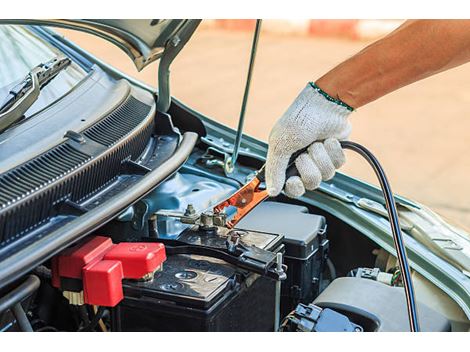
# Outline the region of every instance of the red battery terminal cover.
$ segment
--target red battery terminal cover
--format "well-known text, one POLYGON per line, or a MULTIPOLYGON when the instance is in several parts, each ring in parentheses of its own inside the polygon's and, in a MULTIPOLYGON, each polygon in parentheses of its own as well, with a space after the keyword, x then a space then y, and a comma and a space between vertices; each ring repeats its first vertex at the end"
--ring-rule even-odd
POLYGON ((123 298, 122 279, 147 279, 152 277, 153 273, 161 267, 166 258, 164 245, 160 243, 130 243, 124 242, 117 244, 113 244, 110 238, 102 236, 94 236, 62 252, 52 260, 52 285, 64 291, 64 295, 74 304, 87 304, 112 307, 118 304, 123 298))

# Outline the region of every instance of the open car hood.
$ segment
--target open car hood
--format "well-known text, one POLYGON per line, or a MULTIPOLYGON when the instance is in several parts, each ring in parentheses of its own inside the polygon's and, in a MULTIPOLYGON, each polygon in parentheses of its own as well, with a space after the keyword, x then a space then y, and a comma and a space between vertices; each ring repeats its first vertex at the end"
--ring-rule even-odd
POLYGON ((201 20, 187 19, 91 19, 67 19, 35 20, 26 19, 22 20, 0 20, 0 23, 39 25, 53 26, 83 31, 103 38, 111 42, 123 50, 133 61, 136 67, 139 71, 162 56, 168 45, 176 46, 180 41, 185 43, 193 33, 195 28, 201 20))

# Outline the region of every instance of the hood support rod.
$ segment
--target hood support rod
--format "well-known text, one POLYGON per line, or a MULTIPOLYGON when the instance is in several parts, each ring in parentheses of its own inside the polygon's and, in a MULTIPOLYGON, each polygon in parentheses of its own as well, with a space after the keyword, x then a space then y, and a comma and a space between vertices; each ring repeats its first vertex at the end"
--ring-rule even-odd
POLYGON ((236 162, 238 157, 241 141, 243 134, 243 130, 246 110, 249 94, 257 50, 262 21, 261 19, 257 19, 256 22, 251 50, 250 59, 247 76, 244 93, 239 118, 236 137, 233 149, 232 156, 227 158, 224 165, 224 170, 228 175, 234 171, 236 162))

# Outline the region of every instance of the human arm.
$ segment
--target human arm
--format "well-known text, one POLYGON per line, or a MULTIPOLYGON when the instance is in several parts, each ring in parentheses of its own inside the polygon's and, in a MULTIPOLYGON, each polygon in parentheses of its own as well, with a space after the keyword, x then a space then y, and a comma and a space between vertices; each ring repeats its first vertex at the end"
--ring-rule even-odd
POLYGON ((300 196, 307 190, 315 189, 321 181, 333 177, 335 171, 346 161, 338 141, 348 138, 351 128, 348 116, 351 112, 346 107, 336 104, 341 101, 353 108, 358 108, 399 88, 440 72, 470 61, 470 20, 414 20, 405 22, 402 26, 382 39, 370 45, 357 54, 340 64, 316 81, 317 86, 326 94, 336 99, 336 103, 329 101, 308 84, 272 129, 269 140, 268 158, 266 167, 267 187, 270 195, 275 196, 284 188, 287 194, 292 197, 300 196), (300 175, 285 181, 285 169, 292 154, 308 146, 308 151, 296 159, 296 165, 300 175))
POLYGON ((419 80, 460 65, 470 61, 470 20, 409 20, 385 37, 371 44, 352 57, 341 63, 316 81, 317 85, 329 94, 343 101, 356 109, 389 93, 419 80))

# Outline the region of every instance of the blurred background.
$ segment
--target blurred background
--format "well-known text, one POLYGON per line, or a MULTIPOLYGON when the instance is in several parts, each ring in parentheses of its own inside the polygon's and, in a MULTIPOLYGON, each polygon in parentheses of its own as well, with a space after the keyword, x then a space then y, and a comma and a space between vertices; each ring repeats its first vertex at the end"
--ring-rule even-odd
MULTIPOLYGON (((351 139, 367 146, 382 162, 395 192, 426 205, 454 223, 470 229, 470 187, 468 183, 470 171, 470 63, 408 86, 362 108, 351 115, 353 130, 351 139)), ((261 33, 246 116, 245 133, 266 141, 272 126, 309 80, 313 81, 342 61, 372 42, 385 35, 401 24, 403 20, 264 20, 261 33)), ((172 68, 171 82, 173 95, 191 107, 231 127, 236 127, 244 88, 255 20, 205 20, 176 60, 172 68)), ((68 30, 58 30, 66 37, 127 74, 155 87, 157 78, 157 64, 153 64, 138 73, 130 60, 121 51, 105 41, 87 34, 68 30)), ((361 158, 348 152, 348 161, 341 171, 371 183, 376 183, 374 174, 361 158)))

